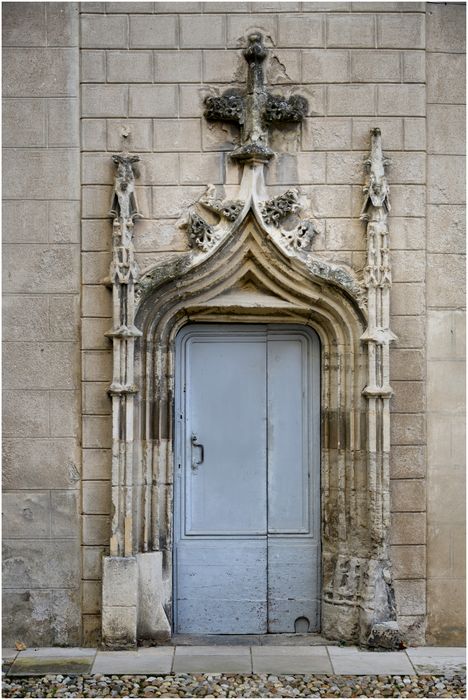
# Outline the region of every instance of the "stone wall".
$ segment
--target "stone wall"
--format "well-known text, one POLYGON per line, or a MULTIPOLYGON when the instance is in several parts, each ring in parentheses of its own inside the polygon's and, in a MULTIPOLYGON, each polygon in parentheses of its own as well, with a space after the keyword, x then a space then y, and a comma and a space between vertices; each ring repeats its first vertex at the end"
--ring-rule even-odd
POLYGON ((79 516, 80 474, 79 380, 80 239, 79 118, 78 92, 79 86, 78 3, 4 3, 3 8, 3 279, 4 283, 3 330, 3 438, 3 534, 4 644, 11 647, 17 639, 30 645, 77 644, 81 640, 80 599, 80 523, 79 516))
POLYGON ((437 4, 427 7, 427 158, 428 172, 427 195, 427 251, 426 264, 427 286, 426 309, 427 333, 427 504, 428 527, 427 534, 427 597, 428 617, 427 640, 429 644, 463 644, 465 632, 465 491, 465 362, 465 237, 465 10, 464 6, 437 4))
MULTIPOLYGON (((227 157, 239 138, 234 127, 207 123, 202 116, 204 97, 245 81, 245 62, 240 53, 249 29, 260 29, 271 49, 267 75, 271 91, 306 94, 311 109, 304 125, 275 131, 271 146, 280 154, 269 167, 268 184, 272 193, 281 193, 287 185, 299 185, 309 198, 320 230, 313 249, 333 251, 333 257, 362 271, 365 250, 364 225, 359 221, 364 177, 361 160, 369 151, 369 128, 380 126, 385 153, 392 158, 390 235, 393 267, 392 328, 399 338, 392 350, 392 552, 400 623, 412 642, 424 642, 427 590, 429 640, 447 644, 460 642, 459 611, 464 595, 460 565, 462 506, 453 509, 463 476, 459 435, 462 404, 457 374, 461 366, 461 258, 464 242, 459 162, 463 153, 460 78, 464 40, 463 6, 415 3, 243 3, 86 2, 81 4, 81 48, 82 254, 82 503, 83 641, 90 645, 100 638, 101 556, 109 551, 111 406, 106 392, 111 378, 110 341, 103 335, 111 326, 111 293, 101 282, 108 274, 111 241, 110 200, 113 177, 112 154, 126 148, 142 158, 137 193, 144 218, 135 225, 137 259, 143 270, 161 257, 188 249, 187 234, 179 225, 183 212, 212 182, 231 195, 240 173, 227 157)), ((6 47, 5 118, 8 173, 4 194, 14 202, 5 206, 5 278, 7 292, 5 336, 6 403, 6 507, 11 488, 13 514, 8 516, 8 562, 25 544, 17 538, 31 531, 25 521, 42 497, 52 508, 45 541, 63 537, 54 527, 57 494, 76 494, 75 472, 64 482, 69 463, 75 464, 77 425, 66 425, 72 409, 57 413, 57 404, 76 395, 76 321, 63 305, 78 298, 77 207, 63 200, 77 199, 76 136, 76 106, 77 48, 52 48, 59 16, 68 15, 76 47, 75 4, 9 3, 3 29, 7 34, 6 47), (30 76, 24 80, 24 56, 33 51, 44 53, 30 58, 30 76), (21 80, 14 66, 15 54, 23 57, 21 80), (26 117, 37 104, 45 118, 26 117), (50 65, 58 51, 61 64, 50 65), (30 380, 37 366, 38 383, 30 380), (14 111, 20 97, 23 110, 14 111)), ((15 569, 3 582, 23 589, 7 595, 6 611, 29 612, 21 598, 31 589, 46 587, 42 578, 34 586, 29 573, 15 569)), ((68 572, 79 570, 74 551, 69 564, 59 559, 68 572)), ((21 556, 37 562, 43 551, 26 550, 21 556)), ((68 533, 78 535, 75 521, 68 533)))

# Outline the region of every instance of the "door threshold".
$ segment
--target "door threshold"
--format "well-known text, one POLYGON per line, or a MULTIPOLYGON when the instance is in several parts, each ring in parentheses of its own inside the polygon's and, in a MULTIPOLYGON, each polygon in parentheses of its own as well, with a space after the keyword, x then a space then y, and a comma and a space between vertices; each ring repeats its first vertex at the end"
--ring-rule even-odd
POLYGON ((168 643, 175 646, 226 646, 230 645, 241 646, 311 646, 337 645, 339 641, 329 640, 317 633, 282 633, 280 634, 238 635, 215 635, 177 634, 173 635, 168 643))

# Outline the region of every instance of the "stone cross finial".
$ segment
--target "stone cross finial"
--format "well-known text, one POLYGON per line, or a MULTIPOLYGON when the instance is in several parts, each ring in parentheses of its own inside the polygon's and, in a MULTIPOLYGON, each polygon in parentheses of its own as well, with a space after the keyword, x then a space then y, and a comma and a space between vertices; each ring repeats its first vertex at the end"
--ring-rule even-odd
POLYGON ((307 100, 299 95, 286 98, 270 94, 265 88, 264 71, 263 66, 267 53, 261 33, 255 33, 248 36, 248 45, 243 54, 248 65, 247 92, 243 95, 231 90, 218 97, 208 96, 205 101, 206 106, 205 117, 210 121, 230 121, 239 124, 241 131, 241 146, 231 153, 231 157, 240 162, 267 162, 275 155, 268 145, 268 129, 276 123, 293 122, 301 122, 307 113, 308 105, 307 100))

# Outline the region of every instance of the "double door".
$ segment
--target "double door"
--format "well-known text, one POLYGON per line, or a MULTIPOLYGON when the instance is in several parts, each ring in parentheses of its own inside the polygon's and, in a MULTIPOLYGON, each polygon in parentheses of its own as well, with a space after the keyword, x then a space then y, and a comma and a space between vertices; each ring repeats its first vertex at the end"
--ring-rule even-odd
POLYGON ((319 433, 320 371, 319 339, 312 330, 294 326, 195 324, 187 326, 178 334, 176 356, 176 406, 174 502, 174 624, 176 632, 198 634, 259 634, 269 632, 313 631, 319 629, 320 569, 319 433))

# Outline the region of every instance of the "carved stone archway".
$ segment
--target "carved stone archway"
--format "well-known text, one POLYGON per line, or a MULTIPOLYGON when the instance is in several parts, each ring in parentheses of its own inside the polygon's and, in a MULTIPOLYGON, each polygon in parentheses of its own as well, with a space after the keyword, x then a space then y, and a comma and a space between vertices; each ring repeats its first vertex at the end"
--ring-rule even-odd
MULTIPOLYGON (((244 128, 241 147, 233 154, 245 167, 236 201, 217 199, 211 187, 199 203, 219 215, 219 224, 208 224, 195 207, 188 212, 186 224, 194 250, 165 260, 140 276, 134 262, 132 235, 138 208, 133 193, 133 157, 126 155, 117 157, 116 203, 111 277, 114 293, 114 375, 111 391, 113 400, 112 531, 109 556, 103 560, 103 641, 112 648, 136 644, 137 637, 161 640, 171 634, 174 347, 177 331, 187 322, 298 323, 313 327, 320 337, 322 350, 322 632, 326 637, 394 648, 399 642, 388 548, 389 506, 389 343, 394 337, 389 328, 389 287, 391 283, 387 232, 388 192, 379 129, 373 130, 362 218, 367 221, 368 260, 363 280, 351 269, 330 262, 310 251, 315 225, 303 217, 299 191, 293 190, 269 200, 264 187, 263 170, 272 153, 267 145, 265 108, 296 122, 307 107, 301 99, 281 100, 265 92, 261 65, 266 55, 259 35, 253 35, 245 52, 250 67, 247 94, 228 107, 241 117, 244 128), (296 217, 287 229, 281 224, 291 216, 296 217)), ((223 96, 209 101, 210 118, 221 118, 227 99, 223 96)))

